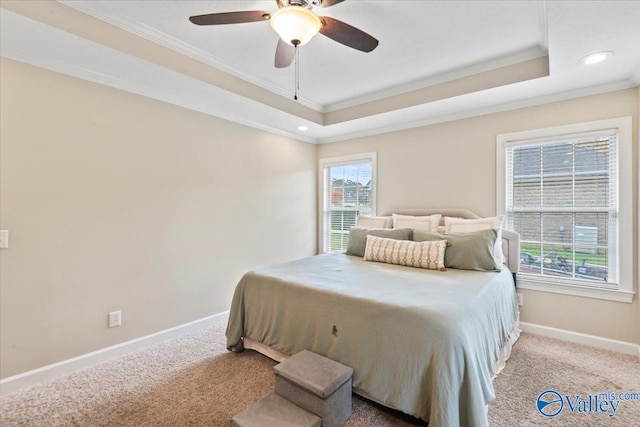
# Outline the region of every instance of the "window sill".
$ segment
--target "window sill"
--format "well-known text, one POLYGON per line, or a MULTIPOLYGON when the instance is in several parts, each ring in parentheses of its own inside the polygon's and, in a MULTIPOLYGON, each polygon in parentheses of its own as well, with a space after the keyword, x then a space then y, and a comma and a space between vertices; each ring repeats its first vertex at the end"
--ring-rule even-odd
POLYGON ((600 288, 554 283, 551 281, 544 281, 532 280, 529 276, 525 276, 518 274, 517 279, 517 288, 553 293, 577 296, 605 300, 628 303, 632 303, 634 296, 634 292, 625 290, 600 288))

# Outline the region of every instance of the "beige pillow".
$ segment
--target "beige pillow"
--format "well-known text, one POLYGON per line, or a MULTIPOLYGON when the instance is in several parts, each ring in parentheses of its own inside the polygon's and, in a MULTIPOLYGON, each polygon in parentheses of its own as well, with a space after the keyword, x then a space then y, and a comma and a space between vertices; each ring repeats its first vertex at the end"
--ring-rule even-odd
POLYGON ((428 216, 413 216, 393 214, 392 216, 393 220, 393 228, 410 228, 418 230, 432 231, 436 231, 439 225, 441 214, 436 214, 428 216))
POLYGON ((364 257, 364 261, 373 261, 441 271, 445 270, 444 258, 447 245, 447 240, 417 242, 402 240, 398 240, 382 238, 369 235, 366 238, 366 245, 364 257))
POLYGON ((391 216, 385 217, 377 217, 362 215, 358 215, 356 226, 366 228, 393 228, 393 220, 391 216))
POLYGON ((497 237, 494 246, 494 257, 498 266, 504 263, 505 259, 502 248, 502 225, 504 221, 504 215, 486 218, 472 219, 468 219, 449 217, 444 217, 445 229, 445 233, 462 233, 471 232, 489 229, 495 229, 497 232, 497 237))
POLYGON ((504 215, 494 217, 473 219, 468 219, 452 217, 444 217, 445 233, 457 232, 470 232, 482 230, 490 228, 498 229, 501 228, 504 220, 504 215))

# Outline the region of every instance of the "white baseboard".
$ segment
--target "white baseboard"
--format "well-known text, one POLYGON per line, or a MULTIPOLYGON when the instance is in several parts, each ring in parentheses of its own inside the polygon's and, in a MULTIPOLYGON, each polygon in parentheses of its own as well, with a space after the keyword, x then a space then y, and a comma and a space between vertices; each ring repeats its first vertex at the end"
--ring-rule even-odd
POLYGON ((626 354, 634 355, 640 359, 640 345, 632 343, 605 338, 551 327, 528 323, 524 322, 520 322, 520 327, 522 331, 537 335, 558 339, 570 342, 604 349, 626 354))
POLYGON ((174 327, 148 335, 85 354, 0 380, 0 395, 8 393, 63 375, 73 372, 122 355, 172 338, 176 338, 203 328, 226 322, 230 311, 223 312, 174 327))

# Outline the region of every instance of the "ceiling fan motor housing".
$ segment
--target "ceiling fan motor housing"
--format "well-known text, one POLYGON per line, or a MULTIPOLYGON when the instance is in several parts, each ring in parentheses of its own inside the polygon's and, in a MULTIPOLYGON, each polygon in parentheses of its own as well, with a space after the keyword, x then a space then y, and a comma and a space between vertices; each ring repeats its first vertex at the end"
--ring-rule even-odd
POLYGON ((317 7, 322 5, 322 0, 282 0, 281 5, 282 3, 284 7, 289 6, 297 6, 304 7, 310 9, 313 7, 317 7))

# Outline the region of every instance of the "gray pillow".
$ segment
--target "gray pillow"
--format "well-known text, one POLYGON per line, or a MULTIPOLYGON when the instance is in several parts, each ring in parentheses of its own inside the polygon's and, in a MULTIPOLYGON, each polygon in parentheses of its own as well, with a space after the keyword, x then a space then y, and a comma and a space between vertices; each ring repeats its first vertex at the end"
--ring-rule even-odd
POLYGON ((446 248, 444 262, 446 268, 451 268, 480 271, 500 271, 501 267, 496 261, 493 255, 494 248, 497 238, 497 231, 494 229, 488 229, 473 232, 444 234, 430 231, 419 230, 415 230, 413 234, 413 240, 418 242, 423 241, 430 241, 447 239, 451 244, 446 248))
POLYGON ((413 231, 411 228, 399 229, 371 228, 356 227, 352 227, 349 232, 349 236, 346 254, 355 256, 364 257, 367 235, 398 240, 411 240, 413 231))

